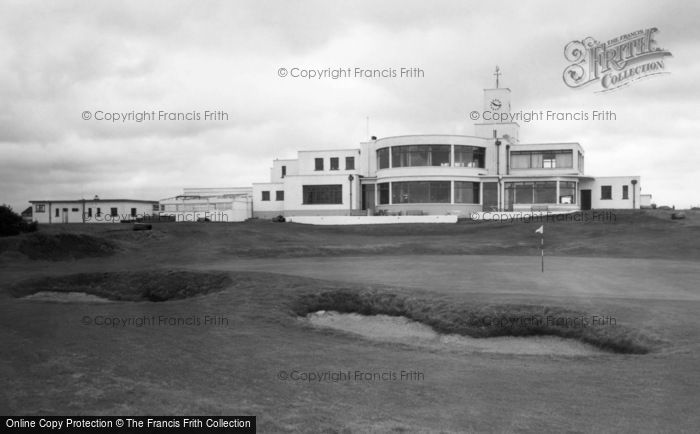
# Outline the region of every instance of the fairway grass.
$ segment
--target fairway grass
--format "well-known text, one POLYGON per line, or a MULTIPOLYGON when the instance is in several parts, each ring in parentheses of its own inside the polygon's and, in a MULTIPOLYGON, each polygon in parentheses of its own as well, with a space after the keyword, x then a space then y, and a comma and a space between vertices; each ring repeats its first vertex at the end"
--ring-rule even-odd
POLYGON ((61 225, 40 228, 41 233, 88 235, 114 246, 110 256, 90 255, 78 257, 68 252, 42 259, 31 259, 16 248, 26 235, 0 242, 0 302, 0 374, 5 381, 0 394, 0 410, 5 414, 40 415, 257 415, 259 432, 692 432, 700 423, 697 404, 700 393, 700 312, 698 226, 643 213, 620 216, 616 224, 548 225, 546 270, 540 272, 535 224, 476 224, 321 228, 265 222, 233 224, 155 224, 153 231, 134 232, 126 225, 61 225), (559 336, 607 349, 595 355, 524 354, 446 351, 366 338, 309 324, 304 314, 323 309, 409 317, 438 331, 489 340, 491 336, 559 336), (576 327, 511 321, 487 327, 485 317, 577 316, 590 319, 595 314, 617 318, 615 325, 576 327), (108 298, 108 303, 75 292, 108 298))

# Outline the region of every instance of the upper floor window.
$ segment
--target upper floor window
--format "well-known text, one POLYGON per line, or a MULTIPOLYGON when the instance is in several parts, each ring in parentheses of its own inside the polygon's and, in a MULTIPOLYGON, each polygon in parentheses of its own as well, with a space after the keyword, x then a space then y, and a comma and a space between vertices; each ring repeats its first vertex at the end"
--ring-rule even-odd
POLYGON ((601 200, 611 200, 612 198, 612 186, 606 185, 608 186, 603 185, 605 186, 601 186, 601 200))
POLYGON ((283 201, 284 199, 284 191, 282 190, 277 190, 276 193, 276 201, 283 201))
POLYGON ((45 211, 45 204, 36 204, 35 207, 35 212, 40 213, 44 213, 45 211))
POLYGON ((542 159, 543 164, 542 167, 545 168, 555 168, 557 167, 556 162, 556 158, 555 154, 543 154, 543 161, 542 159))
POLYGON ((315 170, 318 171, 323 171, 324 169, 324 162, 323 158, 315 158, 315 170))
POLYGON ((330 160, 330 170, 339 170, 339 158, 337 157, 331 157, 330 160))
POLYGON ((464 167, 485 168, 485 149, 480 147, 467 146, 455 145, 454 150, 454 165, 457 167, 464 167))
POLYGON ((281 176, 283 179, 286 175, 287 171, 287 167, 283 165, 282 167, 281 165, 281 176))
POLYGON ((622 188, 622 199, 626 200, 629 199, 629 190, 628 185, 623 185, 622 188))
POLYGON ((409 145, 407 146, 398 146, 392 147, 391 152, 392 157, 391 159, 392 167, 440 166, 450 166, 450 155, 451 145, 409 145))
POLYGON ((580 173, 584 173, 584 157, 583 155, 579 150, 578 155, 578 169, 580 173))
POLYGON ((345 158, 345 170, 354 170, 355 168, 355 158, 350 156, 345 158))
POLYGON ((513 169, 564 168, 573 168, 573 150, 558 150, 556 151, 511 151, 511 168, 513 169))
POLYGON ((388 148, 377 149, 377 161, 378 169, 382 169, 389 168, 390 165, 389 162, 390 149, 388 148))

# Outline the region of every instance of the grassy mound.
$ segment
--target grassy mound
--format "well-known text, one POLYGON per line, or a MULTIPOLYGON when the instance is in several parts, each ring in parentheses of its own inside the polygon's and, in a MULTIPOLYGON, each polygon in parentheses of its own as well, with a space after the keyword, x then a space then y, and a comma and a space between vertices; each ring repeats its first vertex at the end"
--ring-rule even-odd
POLYGON ((575 339, 610 352, 630 354, 645 354, 651 351, 653 342, 642 334, 623 326, 592 322, 593 315, 557 307, 513 304, 499 305, 475 305, 464 303, 451 303, 447 301, 423 299, 373 290, 355 292, 348 290, 336 290, 304 295, 298 299, 292 308, 295 314, 302 316, 321 310, 368 315, 378 315, 403 316, 430 326, 438 332, 446 334, 456 334, 478 338, 505 336, 542 336, 547 335, 575 339))
POLYGON ((105 257, 114 254, 117 250, 117 245, 113 242, 100 237, 85 234, 71 233, 58 233, 54 234, 38 233, 33 233, 25 237, 13 246, 8 246, 15 249, 29 258, 35 260, 44 260, 57 261, 77 259, 93 257, 105 257))
POLYGON ((161 271, 141 271, 135 272, 83 273, 64 276, 29 279, 10 288, 10 293, 17 298, 43 291, 64 292, 82 292, 117 301, 152 301, 156 302, 188 298, 221 290, 233 282, 227 273, 219 272, 161 271))

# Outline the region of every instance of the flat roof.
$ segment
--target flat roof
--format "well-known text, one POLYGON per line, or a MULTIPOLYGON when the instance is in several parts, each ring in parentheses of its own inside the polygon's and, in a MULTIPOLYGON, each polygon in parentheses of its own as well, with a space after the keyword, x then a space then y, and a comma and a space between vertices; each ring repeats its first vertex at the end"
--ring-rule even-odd
POLYGON ((377 141, 388 139, 396 138, 409 137, 429 137, 427 136, 436 137, 454 137, 473 138, 485 140, 493 140, 490 138, 488 138, 470 135, 448 134, 432 134, 418 134, 402 135, 394 136, 380 137, 375 140, 370 140, 360 143, 371 143, 377 141))
POLYGON ((30 200, 29 203, 71 203, 94 202, 130 202, 135 203, 158 203, 158 200, 151 200, 129 199, 107 199, 100 198, 96 199, 87 199, 65 200, 30 200))
MULTIPOLYGON (((359 152, 361 148, 339 148, 337 149, 333 149, 311 150, 300 150, 296 152, 301 153, 306 153, 325 152, 330 152, 351 151, 355 151, 359 152)), ((291 159, 289 160, 283 160, 286 161, 296 161, 299 159, 291 159)), ((282 160, 277 160, 280 161, 284 161, 282 160)))

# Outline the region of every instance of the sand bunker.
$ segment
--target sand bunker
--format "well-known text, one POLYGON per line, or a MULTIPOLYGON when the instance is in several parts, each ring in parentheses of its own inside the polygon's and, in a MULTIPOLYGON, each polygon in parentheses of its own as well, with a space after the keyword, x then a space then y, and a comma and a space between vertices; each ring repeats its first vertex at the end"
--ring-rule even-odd
POLYGON ((394 342, 438 349, 511 354, 544 355, 562 355, 571 356, 605 354, 601 349, 575 340, 551 336, 473 338, 460 335, 448 335, 438 333, 428 326, 401 316, 373 315, 369 316, 352 313, 347 314, 333 311, 317 311, 306 316, 310 323, 316 326, 352 333, 370 339, 385 342, 394 342))
POLYGON ((107 303, 112 302, 105 298, 82 292, 67 292, 45 291, 41 291, 24 297, 24 299, 39 301, 43 301, 61 303, 107 303))

